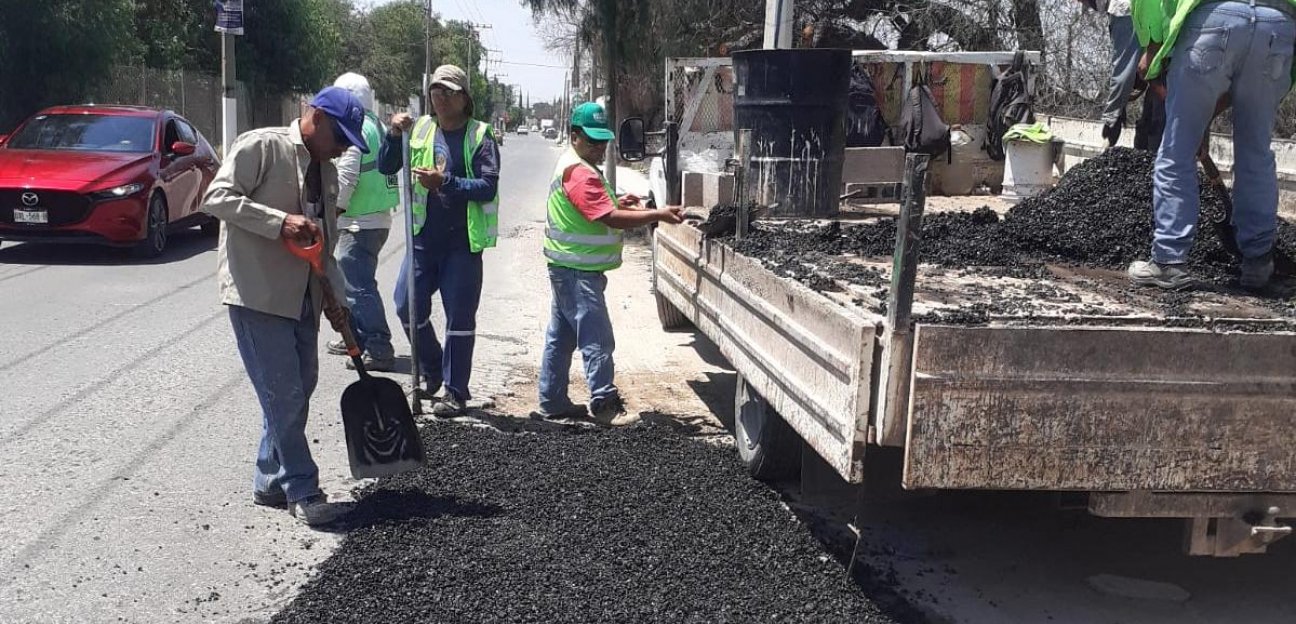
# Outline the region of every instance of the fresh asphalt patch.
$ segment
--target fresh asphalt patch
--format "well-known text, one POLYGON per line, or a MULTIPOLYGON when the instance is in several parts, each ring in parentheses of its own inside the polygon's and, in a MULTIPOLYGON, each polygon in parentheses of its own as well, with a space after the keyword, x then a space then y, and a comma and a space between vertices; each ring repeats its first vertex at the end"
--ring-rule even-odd
POLYGON ((872 581, 852 581, 838 551, 835 557, 770 487, 750 479, 731 448, 692 438, 664 425, 642 424, 621 428, 521 427, 511 430, 432 421, 422 429, 428 460, 423 469, 378 481, 361 493, 342 544, 318 569, 293 602, 273 618, 274 623, 449 622, 813 622, 889 623, 906 610, 870 599, 872 581))

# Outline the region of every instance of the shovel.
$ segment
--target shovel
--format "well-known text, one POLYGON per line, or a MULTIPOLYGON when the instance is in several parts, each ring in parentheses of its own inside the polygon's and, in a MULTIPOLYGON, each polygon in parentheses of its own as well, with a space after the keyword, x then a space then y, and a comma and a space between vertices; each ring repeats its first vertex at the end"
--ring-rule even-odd
MULTIPOLYGON (((341 408, 351 473, 357 479, 387 476, 419 468, 424 462, 424 449, 402 387, 395 380, 371 376, 365 369, 357 343, 349 323, 333 327, 342 337, 360 379, 348 386, 341 397, 341 408)), ((318 240, 308 245, 284 241, 290 252, 308 262, 323 291, 323 308, 330 315, 340 307, 322 263, 322 243, 318 240)))

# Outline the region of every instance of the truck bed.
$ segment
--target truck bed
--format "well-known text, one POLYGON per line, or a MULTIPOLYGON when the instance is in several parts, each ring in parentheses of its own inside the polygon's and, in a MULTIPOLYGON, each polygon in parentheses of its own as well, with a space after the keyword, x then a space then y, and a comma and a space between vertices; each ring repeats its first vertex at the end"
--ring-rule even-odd
MULTIPOLYGON (((1170 294, 1129 288, 1121 272, 1048 265, 1030 270, 923 267, 917 280, 912 354, 893 352, 882 306, 890 274, 889 258, 817 258, 816 263, 852 262, 865 270, 850 279, 809 280, 820 288, 778 275, 762 261, 739 254, 722 241, 704 239, 698 229, 685 225, 658 227, 654 241, 656 290, 716 343, 738 371, 843 478, 855 483, 865 479, 863 458, 870 444, 905 447, 905 487, 964 489, 1203 492, 1296 492, 1296 459, 1291 432, 1296 424, 1296 341, 1285 302, 1242 296, 1225 288, 1189 294, 1170 294), (913 357, 902 395, 887 397, 890 358, 913 357)), ((825 267, 822 276, 842 275, 825 267)))

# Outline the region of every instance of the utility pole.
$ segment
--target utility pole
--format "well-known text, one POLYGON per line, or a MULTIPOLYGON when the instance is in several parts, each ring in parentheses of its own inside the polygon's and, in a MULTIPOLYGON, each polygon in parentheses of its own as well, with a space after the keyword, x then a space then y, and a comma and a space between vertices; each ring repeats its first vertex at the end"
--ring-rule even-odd
POLYGON ((794 0, 766 0, 766 13, 763 42, 763 49, 784 49, 791 48, 794 25, 794 0))
POLYGON ((216 4, 216 20, 215 31, 221 34, 222 107, 221 111, 222 127, 222 156, 228 156, 237 136, 237 107, 235 37, 244 34, 243 13, 243 0, 225 0, 216 4))
POLYGON ((422 81, 420 96, 421 108, 420 114, 428 114, 431 104, 428 100, 428 88, 432 72, 431 45, 432 0, 425 0, 425 69, 422 81))
MULTIPOLYGON (((607 121, 610 127, 616 129, 619 122, 617 114, 618 69, 619 61, 617 54, 617 0, 603 0, 604 27, 603 34, 605 43, 606 67, 606 105, 605 109, 607 121)), ((615 142, 608 142, 606 162, 606 177, 613 190, 617 190, 617 154, 615 142)))

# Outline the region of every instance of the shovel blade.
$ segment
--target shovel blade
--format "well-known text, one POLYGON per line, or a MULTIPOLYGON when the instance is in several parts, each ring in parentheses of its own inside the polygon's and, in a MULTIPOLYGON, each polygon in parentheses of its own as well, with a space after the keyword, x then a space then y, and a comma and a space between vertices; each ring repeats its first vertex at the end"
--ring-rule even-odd
POLYGON ((373 478, 391 475, 420 468, 424 461, 424 448, 402 387, 395 380, 379 377, 368 377, 351 384, 342 395, 341 408, 351 471, 354 478, 373 478))

